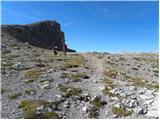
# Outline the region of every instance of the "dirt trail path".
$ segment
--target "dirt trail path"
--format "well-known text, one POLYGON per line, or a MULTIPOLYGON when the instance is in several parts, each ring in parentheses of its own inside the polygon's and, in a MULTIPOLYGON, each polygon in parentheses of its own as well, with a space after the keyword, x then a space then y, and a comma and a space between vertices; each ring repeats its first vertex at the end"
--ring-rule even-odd
POLYGON ((104 59, 99 59, 94 55, 85 53, 81 55, 85 56, 83 57, 88 60, 88 64, 92 67, 93 67, 93 68, 97 74, 101 77, 103 77, 103 71, 105 70, 104 63, 105 63, 104 59))
POLYGON ((93 73, 91 77, 90 76, 90 81, 88 81, 87 86, 91 86, 87 88, 91 90, 88 91, 90 91, 94 94, 103 94, 102 91, 102 87, 103 89, 104 85, 102 81, 103 77, 104 79, 103 72, 105 68, 104 67, 104 61, 103 59, 99 59, 95 56, 91 54, 85 53, 83 53, 82 56, 83 56, 86 61, 87 59, 87 64, 88 64, 92 67, 93 73))

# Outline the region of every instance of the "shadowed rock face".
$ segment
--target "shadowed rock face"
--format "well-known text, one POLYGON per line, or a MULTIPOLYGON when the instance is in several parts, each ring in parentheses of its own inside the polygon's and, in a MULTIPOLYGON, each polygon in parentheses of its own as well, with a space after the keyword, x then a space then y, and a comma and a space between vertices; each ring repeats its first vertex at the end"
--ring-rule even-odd
MULTIPOLYGON (((51 49, 55 46, 59 47, 58 48, 58 50, 63 50, 64 38, 64 33, 61 31, 60 24, 55 21, 49 21, 50 20, 46 21, 38 22, 32 24, 24 25, 2 25, 2 36, 3 34, 3 33, 7 33, 16 39, 23 42, 27 42, 32 45, 35 46, 41 47, 42 48, 51 49)), ((68 49, 68 51, 72 52, 76 52, 74 50, 68 49)))

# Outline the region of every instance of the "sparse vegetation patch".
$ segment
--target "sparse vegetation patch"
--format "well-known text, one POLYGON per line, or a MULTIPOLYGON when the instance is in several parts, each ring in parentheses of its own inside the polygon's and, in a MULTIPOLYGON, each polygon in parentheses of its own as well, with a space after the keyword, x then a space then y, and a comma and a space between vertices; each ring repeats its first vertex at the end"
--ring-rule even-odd
POLYGON ((111 97, 117 96, 109 91, 112 90, 106 86, 104 90, 103 88, 103 93, 108 96, 110 97, 113 96, 111 97))
POLYGON ((61 92, 65 92, 65 96, 69 97, 70 96, 79 96, 81 93, 82 92, 80 88, 76 88, 71 86, 66 86, 60 85, 59 88, 61 92))
POLYGON ((85 61, 83 57, 81 56, 75 56, 77 57, 72 57, 71 60, 69 60, 65 62, 63 67, 66 68, 71 68, 80 67, 84 67, 85 65, 85 61))
POLYGON ((22 93, 17 93, 9 95, 9 99, 15 99, 22 95, 22 93))
POLYGON ((44 110, 44 111, 39 113, 37 112, 37 108, 42 106, 45 107, 49 107, 50 105, 50 103, 46 100, 24 100, 19 104, 19 108, 23 108, 24 112, 24 118, 27 119, 57 119, 59 118, 58 114, 54 113, 56 112, 51 112, 44 110))
POLYGON ((77 73, 75 74, 71 74, 69 78, 70 79, 76 82, 76 81, 80 81, 82 79, 80 78, 87 79, 89 78, 87 74, 85 73, 77 73))
POLYGON ((153 84, 146 80, 142 78, 136 77, 127 76, 124 72, 123 76, 125 80, 126 79, 129 83, 130 81, 131 85, 136 86, 145 87, 149 89, 151 89, 158 90, 159 88, 159 87, 158 83, 154 84, 153 84))
POLYGON ((36 91, 32 89, 28 89, 24 91, 26 92, 25 93, 29 95, 35 93, 36 91))
POLYGON ((117 115, 121 117, 124 116, 125 117, 131 115, 133 113, 131 111, 127 111, 125 107, 121 107, 119 108, 112 106, 112 112, 117 115))
POLYGON ((111 78, 116 78, 118 74, 118 71, 114 69, 110 69, 112 70, 104 71, 104 75, 111 78))
POLYGON ((34 68, 29 70, 25 73, 25 76, 30 79, 38 79, 42 73, 42 70, 39 68, 34 68))

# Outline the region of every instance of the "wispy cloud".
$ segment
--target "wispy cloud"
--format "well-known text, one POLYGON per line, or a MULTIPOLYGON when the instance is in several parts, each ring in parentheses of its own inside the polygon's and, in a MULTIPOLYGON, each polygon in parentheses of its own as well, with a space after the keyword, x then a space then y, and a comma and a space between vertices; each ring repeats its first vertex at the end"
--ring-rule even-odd
POLYGON ((33 20, 37 20, 37 18, 23 13, 16 11, 14 11, 10 9, 2 8, 2 11, 13 16, 14 16, 19 19, 25 18, 26 19, 33 20))
POLYGON ((81 20, 79 21, 71 22, 67 22, 62 24, 63 26, 67 26, 77 24, 84 22, 81 20))
POLYGON ((32 14, 37 17, 43 17, 45 15, 41 15, 43 14, 39 12, 33 9, 33 8, 26 4, 23 4, 26 9, 32 13, 30 14, 32 14))

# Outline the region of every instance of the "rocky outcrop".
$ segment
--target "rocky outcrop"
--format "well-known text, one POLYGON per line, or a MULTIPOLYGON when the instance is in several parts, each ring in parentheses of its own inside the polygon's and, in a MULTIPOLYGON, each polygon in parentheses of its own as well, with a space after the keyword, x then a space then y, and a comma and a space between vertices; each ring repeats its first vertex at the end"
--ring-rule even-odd
MULTIPOLYGON (((63 46, 65 39, 64 33, 61 30, 60 24, 58 22, 54 21, 49 21, 50 20, 46 21, 38 22, 32 24, 24 25, 3 25, 1 26, 2 30, 2 37, 4 33, 6 33, 10 35, 17 40, 24 42, 28 42, 30 44, 34 46, 37 46, 43 48, 49 49, 53 49, 54 46, 57 46, 58 48, 58 50, 63 50, 63 46)), ((74 50, 68 49, 68 51, 72 52, 76 52, 74 50)))

